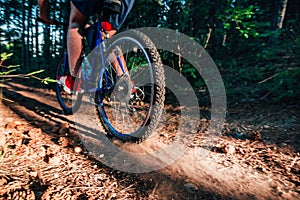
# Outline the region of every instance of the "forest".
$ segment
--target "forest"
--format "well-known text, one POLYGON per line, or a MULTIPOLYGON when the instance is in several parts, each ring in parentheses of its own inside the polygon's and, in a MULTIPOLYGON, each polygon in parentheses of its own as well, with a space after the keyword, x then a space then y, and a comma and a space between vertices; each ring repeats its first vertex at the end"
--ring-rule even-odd
MULTIPOLYGON (((159 27, 172 29, 187 35, 202 45, 213 59, 220 71, 224 81, 228 97, 232 100, 257 101, 270 101, 274 102, 287 101, 294 101, 299 99, 300 87, 299 83, 300 41, 299 31, 300 17, 300 0, 269 0, 265 1, 253 0, 215 0, 211 1, 205 0, 198 1, 194 0, 141 0, 136 2, 133 9, 122 28, 124 30, 142 27, 159 27)), ((32 0, 12 0, 6 1, 0 0, 0 19, 1 25, 0 44, 1 60, 6 60, 4 65, 19 65, 18 69, 12 73, 25 73, 40 70, 46 70, 41 76, 50 76, 54 74, 54 66, 64 51, 66 26, 46 26, 36 21, 38 13, 37 2, 32 0), (6 59, 8 54, 11 59, 6 59)), ((177 56, 164 55, 163 59, 165 63, 178 70, 199 88, 202 84, 200 79, 195 73, 191 66, 185 63, 179 63, 177 56)), ((69 2, 62 0, 53 0, 51 6, 51 17, 61 22, 67 23, 69 11, 69 2)), ((8 70, 2 69, 2 73, 8 70)))
MULTIPOLYGON (((171 87, 155 104, 163 104, 158 126, 145 140, 137 142, 125 142, 107 134, 98 108, 102 105, 87 104, 88 97, 83 99, 79 112, 67 114, 60 105, 57 90, 59 84, 51 83, 56 75, 56 65, 65 53, 67 25, 46 25, 36 21, 39 12, 37 0, 0 0, 0 199, 221 199, 300 199, 300 112, 300 0, 140 0, 136 1, 120 32, 136 28, 153 27, 183 34, 204 48, 217 66, 225 86, 227 101, 210 94, 209 87, 206 81, 192 64, 179 53, 169 52, 159 49, 154 55, 160 55, 163 64, 172 68, 183 79, 188 81, 198 98, 194 98, 190 88, 179 87, 181 94, 172 93, 171 87), (165 164, 158 169, 141 172, 133 171, 141 166, 156 166, 147 155, 153 155, 159 152, 157 159, 165 164), (225 105, 226 109, 213 105, 212 99, 217 98, 225 105), (133 166, 127 157, 122 157, 123 152, 132 154, 133 166), (111 156, 118 165, 113 166, 105 160, 111 156), (225 121, 214 120, 213 115, 220 115, 225 121), (180 98, 187 100, 185 105, 180 104, 180 98), (199 105, 190 103, 194 100, 198 101, 199 105), (120 155, 114 149, 121 149, 120 155)), ((68 0, 51 0, 50 17, 64 24, 68 24, 70 5, 68 0)), ((132 81, 126 81, 130 87, 129 94, 138 93, 132 81)), ((103 105, 112 105, 110 98, 105 98, 103 105)), ((143 111, 143 103, 138 103, 139 110, 143 111)), ((129 117, 123 117, 124 122, 132 116, 132 108, 129 117)), ((131 122, 120 128, 130 127, 131 122)), ((151 123, 156 119, 149 117, 151 123)), ((177 38, 169 40, 178 42, 177 38)))

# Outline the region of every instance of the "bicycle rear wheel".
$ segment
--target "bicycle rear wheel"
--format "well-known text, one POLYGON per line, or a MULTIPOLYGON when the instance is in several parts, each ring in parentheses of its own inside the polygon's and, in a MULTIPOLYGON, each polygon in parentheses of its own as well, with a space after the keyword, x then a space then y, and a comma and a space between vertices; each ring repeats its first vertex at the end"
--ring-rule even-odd
MULTIPOLYGON (((80 107, 82 100, 82 94, 78 92, 72 92, 72 94, 69 94, 65 92, 61 84, 56 83, 56 96, 59 103, 65 114, 69 115, 77 111, 80 107)), ((67 54, 58 62, 56 72, 56 79, 61 76, 69 76, 70 74, 68 62, 68 58, 67 54)), ((75 85, 77 85, 76 81, 75 83, 75 85)), ((78 81, 77 79, 75 80, 78 81)))
POLYGON ((154 130, 159 122, 163 107, 165 95, 165 79, 164 72, 160 56, 154 44, 146 35, 141 32, 132 30, 119 34, 114 37, 108 46, 107 51, 110 58, 112 53, 117 54, 117 59, 125 69, 127 75, 119 76, 115 66, 112 65, 112 58, 107 64, 102 81, 102 91, 97 93, 97 110, 101 123, 108 134, 122 140, 127 140, 140 141, 148 137, 154 130))

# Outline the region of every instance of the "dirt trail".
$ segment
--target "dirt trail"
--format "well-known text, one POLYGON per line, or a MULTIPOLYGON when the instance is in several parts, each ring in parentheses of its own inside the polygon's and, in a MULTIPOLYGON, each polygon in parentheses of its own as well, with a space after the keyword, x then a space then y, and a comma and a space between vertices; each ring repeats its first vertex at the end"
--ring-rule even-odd
MULTIPOLYGON (((285 118, 291 118, 284 115, 291 115, 295 119, 277 127, 265 116, 266 112, 261 114, 253 113, 253 120, 238 111, 232 110, 233 115, 229 117, 225 131, 214 146, 204 156, 199 139, 195 137, 185 145, 186 149, 179 159, 162 169, 153 172, 137 174, 118 172, 124 182, 134 182, 134 189, 130 193, 138 198, 155 199, 197 199, 201 198, 210 199, 300 199, 300 190, 299 173, 300 169, 299 146, 293 141, 299 138, 299 115, 291 109, 281 115, 285 118), (281 131, 292 133, 291 141, 280 135, 281 131), (260 136, 259 140, 249 137, 257 132, 260 136), (267 142, 271 132, 275 141, 267 142), (259 117, 265 120, 255 124, 259 117), (244 138, 238 138, 242 132, 244 138), (143 189, 144 192, 136 192, 143 189)), ((13 102, 4 102, 12 111, 8 111, 4 106, 0 107, 2 126, 13 120, 22 121, 42 130, 43 134, 53 137, 54 132, 61 128, 61 124, 69 123, 72 127, 67 127, 74 136, 78 133, 72 120, 78 116, 67 116, 63 115, 56 100, 54 92, 50 90, 41 89, 10 82, 6 84, 3 90, 4 95, 13 102)), ((173 139, 174 135, 172 131, 174 120, 172 114, 164 113, 168 121, 158 134, 141 144, 123 144, 116 141, 115 144, 126 151, 135 152, 151 152, 163 147, 173 139)), ((74 145, 69 145, 70 149, 67 154, 74 154, 75 146, 82 144, 77 136, 67 138, 73 141, 74 145)), ((87 121, 97 126, 96 118, 87 117, 81 124, 87 121)), ((94 143, 90 134, 81 139, 94 143)), ((136 157, 137 162, 147 162, 141 157, 136 157)), ((91 158, 80 158, 80 160, 88 159, 91 163, 91 158)), ((115 170, 110 169, 108 174, 115 170)), ((84 129, 83 125, 78 127, 84 129)), ((199 132, 199 137, 203 134, 199 132)), ((129 183, 124 188, 129 187, 129 183)))

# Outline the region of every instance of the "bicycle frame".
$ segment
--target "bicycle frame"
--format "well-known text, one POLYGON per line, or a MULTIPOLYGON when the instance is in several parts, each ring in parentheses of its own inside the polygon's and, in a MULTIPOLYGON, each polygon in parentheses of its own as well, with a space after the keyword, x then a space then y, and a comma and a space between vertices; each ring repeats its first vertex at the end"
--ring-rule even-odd
MULTIPOLYGON (((96 23, 97 24, 92 24, 90 28, 94 29, 95 33, 91 36, 95 38, 95 42, 91 46, 92 51, 90 52, 93 54, 91 58, 92 58, 90 63, 92 67, 92 71, 91 74, 93 74, 97 71, 95 66, 97 62, 94 60, 97 59, 99 55, 100 57, 101 55, 101 65, 98 83, 96 88, 90 87, 89 86, 91 85, 86 84, 87 87, 86 90, 87 93, 100 92, 103 90, 108 92, 110 90, 107 88, 112 88, 114 86, 113 85, 108 78, 107 71, 105 66, 106 58, 104 53, 106 48, 103 42, 102 29, 101 21, 99 18, 96 23), (103 77, 107 83, 111 84, 105 88, 104 89, 102 83, 103 77)), ((119 56, 117 56, 117 60, 119 65, 120 66, 123 73, 123 74, 127 74, 124 67, 119 56)), ((88 37, 86 33, 84 37, 88 37)))
MULTIPOLYGON (((139 31, 133 30, 121 33, 111 39, 107 40, 103 36, 102 24, 99 17, 96 22, 86 29, 81 30, 84 37, 84 40, 88 42, 88 49, 83 42, 86 55, 83 57, 82 64, 76 81, 72 93, 66 92, 65 86, 58 81, 56 82, 56 93, 58 101, 65 114, 72 114, 78 111, 83 102, 96 106, 97 115, 104 129, 109 135, 114 136, 120 139, 136 141, 147 137, 152 132, 159 122, 161 113, 163 109, 164 96, 165 92, 164 72, 159 54, 153 42, 143 33, 139 31), (88 99, 83 99, 84 94, 88 96, 88 99)), ((65 55, 57 64, 56 79, 63 76, 70 76, 70 72, 67 52, 65 55)))

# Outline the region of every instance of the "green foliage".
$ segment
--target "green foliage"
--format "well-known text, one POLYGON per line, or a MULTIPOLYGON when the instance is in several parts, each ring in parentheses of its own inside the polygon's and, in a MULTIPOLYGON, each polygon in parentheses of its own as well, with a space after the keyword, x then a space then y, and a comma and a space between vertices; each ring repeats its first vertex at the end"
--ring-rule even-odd
POLYGON ((16 71, 19 66, 20 65, 14 65, 4 66, 3 63, 4 61, 8 60, 12 57, 13 53, 7 53, 5 52, 0 54, 0 75, 7 75, 12 73, 16 71))
POLYGON ((267 84, 266 86, 266 90, 267 88, 268 92, 264 97, 270 94, 274 96, 274 101, 279 101, 299 98, 300 94, 300 86, 299 82, 300 76, 300 68, 295 68, 297 69, 287 69, 283 71, 277 72, 276 72, 274 80, 272 84, 267 84))
POLYGON ((41 78, 35 75, 43 73, 46 70, 39 70, 24 74, 16 74, 17 70, 19 69, 19 65, 9 65, 5 66, 3 63, 8 60, 13 56, 13 53, 7 53, 5 52, 0 54, 0 78, 4 79, 11 78, 33 78, 39 80, 43 83, 45 84, 49 84, 51 82, 55 82, 55 80, 50 78, 51 77, 41 78))
POLYGON ((299 36, 298 39, 290 41, 286 39, 284 44, 273 46, 267 46, 263 45, 252 49, 249 44, 245 44, 249 49, 248 54, 241 54, 234 57, 229 57, 219 60, 218 64, 219 64, 227 89, 228 96, 236 99, 234 100, 260 100, 277 102, 286 101, 294 101, 300 98, 300 65, 299 48, 300 50, 299 36))
POLYGON ((265 53, 262 57, 270 63, 268 67, 264 68, 265 70, 264 76, 268 75, 269 76, 264 78, 260 83, 261 88, 266 94, 261 98, 272 98, 273 101, 285 101, 289 100, 292 101, 296 100, 300 100, 300 56, 299 58, 300 52, 299 48, 300 46, 300 37, 298 36, 295 41, 285 41, 287 42, 277 47, 274 47, 265 53), (271 55, 268 57, 266 57, 267 54, 271 55))
MULTIPOLYGON (((245 0, 217 0, 213 1, 207 0, 200 1, 192 0, 141 0, 135 2, 134 8, 130 13, 122 29, 145 27, 164 27, 172 29, 187 35, 204 46, 219 68, 227 89, 228 98, 266 100, 272 101, 293 100, 299 98, 300 88, 299 84, 300 42, 300 34, 299 9, 294 0, 289 0, 282 30, 275 27, 278 20, 277 1, 245 0)), ((34 22, 36 1, 28 0, 12 0, 8 1, 0 0, 0 52, 9 52, 0 56, 3 63, 4 57, 9 68, 1 68, 1 76, 21 75, 27 77, 33 77, 44 72, 48 76, 53 75, 55 63, 62 55, 65 44, 66 27, 48 27, 34 22), (21 63, 21 67, 12 63, 21 63)), ((201 77, 191 65, 185 61, 180 59, 178 55, 161 52, 163 63, 177 70, 196 87, 202 87, 204 82, 201 77)), ((64 23, 68 18, 68 2, 60 0, 56 0, 50 10, 50 16, 64 23)), ((48 77, 40 81, 47 83, 55 81, 48 77)))
POLYGON ((256 28, 260 26, 260 23, 255 20, 256 16, 262 13, 259 8, 259 7, 252 5, 249 6, 245 8, 242 6, 230 7, 230 8, 226 10, 224 14, 219 15, 219 19, 223 22, 225 31, 228 31, 232 29, 234 29, 238 31, 243 37, 247 39, 251 36, 253 37, 257 37, 260 35, 256 28))
POLYGON ((52 82, 53 83, 57 82, 56 81, 56 80, 49 78, 51 77, 47 77, 41 80, 41 82, 45 84, 48 84, 52 82))
POLYGON ((0 56, 0 60, 3 61, 8 60, 10 58, 12 58, 10 57, 14 54, 13 53, 9 53, 3 52, 5 53, 1 53, 0 56))

